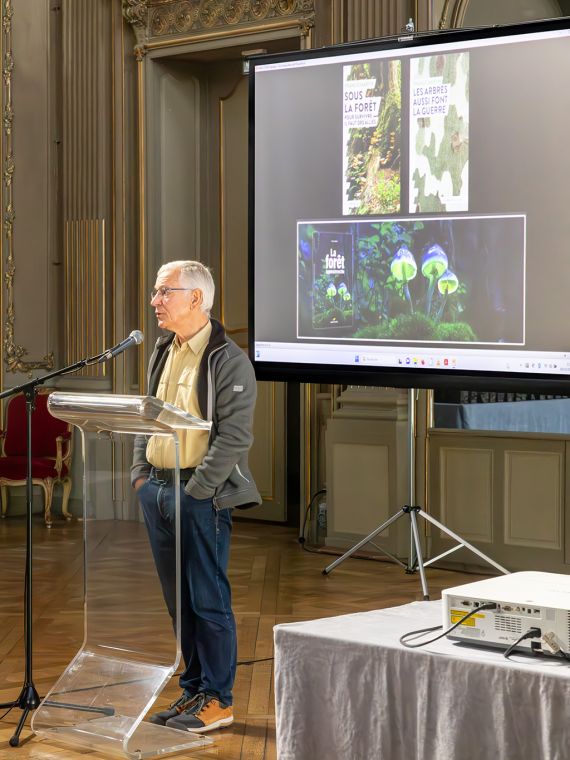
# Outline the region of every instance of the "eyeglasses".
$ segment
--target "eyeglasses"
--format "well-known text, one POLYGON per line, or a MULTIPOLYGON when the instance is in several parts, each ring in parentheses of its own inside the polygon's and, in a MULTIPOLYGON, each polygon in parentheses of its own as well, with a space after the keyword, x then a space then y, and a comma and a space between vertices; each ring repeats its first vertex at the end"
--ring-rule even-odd
POLYGON ((155 299, 158 295, 163 300, 169 300, 170 294, 174 291, 187 291, 194 290, 194 288, 184 288, 168 287, 164 286, 152 290, 150 296, 151 294, 151 301, 155 299))

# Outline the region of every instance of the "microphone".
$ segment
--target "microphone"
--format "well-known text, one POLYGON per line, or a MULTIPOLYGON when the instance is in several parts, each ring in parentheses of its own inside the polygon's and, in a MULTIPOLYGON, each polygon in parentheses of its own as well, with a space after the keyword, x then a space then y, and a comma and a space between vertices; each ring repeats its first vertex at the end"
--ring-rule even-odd
POLYGON ((138 345, 142 343, 144 339, 143 333, 139 330, 133 330, 128 337, 109 350, 105 351, 97 363, 101 363, 115 357, 133 345, 138 345))

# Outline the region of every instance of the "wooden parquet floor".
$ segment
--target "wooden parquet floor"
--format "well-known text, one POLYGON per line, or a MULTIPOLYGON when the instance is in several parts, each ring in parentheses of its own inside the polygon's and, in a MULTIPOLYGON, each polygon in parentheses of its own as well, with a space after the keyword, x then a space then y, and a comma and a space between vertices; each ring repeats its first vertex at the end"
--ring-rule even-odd
MULTIPOLYGON (((312 619, 394 606, 422 598, 419 577, 407 575, 392 563, 349 559, 328 576, 321 575, 322 568, 332 560, 330 556, 305 552, 298 544, 296 531, 291 528, 235 521, 231 565, 234 607, 238 628, 239 660, 268 659, 273 653, 273 626, 280 623, 312 619)), ((34 682, 42 697, 66 667, 80 645, 83 623, 82 523, 56 522, 52 530, 47 530, 40 519, 34 521, 34 672, 34 682)), ((234 692, 234 725, 209 735, 216 739, 215 749, 199 754, 180 754, 175 757, 214 757, 220 760, 276 760, 273 673, 272 660, 239 665, 234 692)), ((18 697, 23 678, 23 593, 25 526, 23 518, 8 518, 0 523, 0 704, 18 697)), ((72 749, 33 736, 27 723, 19 748, 9 748, 8 741, 21 714, 17 708, 0 721, 0 760, 77 760, 87 755, 98 760, 106 755, 72 749)), ((429 569, 428 582, 432 598, 439 598, 441 589, 476 579, 459 573, 429 569)), ((159 709, 168 705, 179 694, 176 679, 172 679, 155 704, 159 709)), ((141 626, 136 636, 152 638, 156 633, 141 626)), ((115 563, 111 571, 119 584, 122 576, 120 564, 115 563)), ((123 562, 125 570, 131 560, 127 549, 123 562)))

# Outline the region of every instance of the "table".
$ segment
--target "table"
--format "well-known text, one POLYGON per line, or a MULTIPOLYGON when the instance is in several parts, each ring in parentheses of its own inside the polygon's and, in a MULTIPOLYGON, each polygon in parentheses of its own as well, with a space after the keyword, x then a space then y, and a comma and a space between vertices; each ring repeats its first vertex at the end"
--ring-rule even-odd
POLYGON ((516 653, 513 660, 505 660, 501 650, 481 649, 443 639, 421 649, 406 649, 397 641, 403 633, 441 623, 441 601, 417 602, 395 608, 275 626, 275 687, 278 760, 478 760, 567 760, 570 756, 570 664, 556 658, 535 658, 516 653))

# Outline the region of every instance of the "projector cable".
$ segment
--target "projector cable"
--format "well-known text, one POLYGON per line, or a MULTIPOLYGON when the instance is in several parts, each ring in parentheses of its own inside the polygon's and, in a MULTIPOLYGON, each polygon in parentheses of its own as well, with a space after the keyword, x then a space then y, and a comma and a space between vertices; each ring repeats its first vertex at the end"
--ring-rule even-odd
POLYGON ((4 719, 14 708, 17 705, 12 705, 14 706, 10 706, 1 716, 0 714, 0 721, 4 719))
POLYGON ((236 666, 241 666, 252 665, 263 662, 267 662, 275 660, 274 659, 274 657, 267 657, 263 658, 238 661, 236 666))
POLYGON ((301 545, 304 550, 310 553, 319 553, 311 548, 310 550, 306 545, 306 534, 307 521, 314 503, 317 498, 322 495, 326 494, 326 489, 321 489, 314 493, 305 512, 305 514, 301 533, 298 538, 298 541, 301 545))
POLYGON ((438 635, 432 638, 418 642, 409 642, 410 639, 416 639, 422 635, 434 632, 442 629, 443 625, 408 632, 402 635, 399 640, 400 644, 407 648, 418 648, 434 642, 444 637, 479 611, 496 609, 497 604, 493 602, 489 602, 474 608, 464 615, 454 624, 438 635))
POLYGON ((540 638, 542 637, 541 629, 537 627, 531 627, 523 634, 512 644, 504 651, 504 657, 508 660, 510 655, 518 644, 527 639, 540 638))

